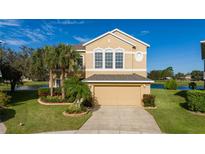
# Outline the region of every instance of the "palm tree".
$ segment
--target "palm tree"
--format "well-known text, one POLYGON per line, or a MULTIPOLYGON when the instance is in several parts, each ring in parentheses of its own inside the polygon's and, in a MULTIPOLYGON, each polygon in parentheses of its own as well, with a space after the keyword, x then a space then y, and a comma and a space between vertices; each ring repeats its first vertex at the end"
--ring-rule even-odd
POLYGON ((79 108, 83 102, 87 100, 90 100, 91 98, 91 93, 89 88, 87 84, 82 82, 82 81, 78 80, 80 79, 76 77, 72 77, 65 80, 66 94, 67 92, 68 96, 70 96, 74 97, 75 101, 74 102, 79 108))
POLYGON ((77 62, 80 56, 80 54, 74 50, 72 46, 63 44, 59 44, 57 48, 57 49, 59 53, 59 65, 61 69, 61 85, 62 99, 65 99, 65 90, 64 86, 65 74, 66 69, 68 70, 68 74, 69 74, 73 71, 77 64, 77 62))
POLYGON ((49 72, 50 88, 50 95, 53 96, 53 71, 56 67, 58 63, 58 55, 59 57, 58 53, 55 49, 55 47, 51 46, 47 46, 44 48, 45 52, 45 61, 47 65, 48 69, 49 67, 49 72))

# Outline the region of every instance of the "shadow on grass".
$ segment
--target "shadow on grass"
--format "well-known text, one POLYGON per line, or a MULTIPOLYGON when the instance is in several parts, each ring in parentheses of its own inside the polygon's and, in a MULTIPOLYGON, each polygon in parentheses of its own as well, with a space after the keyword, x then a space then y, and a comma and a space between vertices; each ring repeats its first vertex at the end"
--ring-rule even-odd
POLYGON ((187 91, 185 90, 181 90, 183 91, 178 91, 180 92, 175 93, 175 95, 180 96, 186 99, 187 99, 187 91))
POLYGON ((17 105, 22 104, 22 102, 34 99, 37 99, 38 98, 37 91, 29 90, 24 90, 20 91, 16 91, 10 95, 12 96, 10 105, 17 105))
POLYGON ((187 101, 187 91, 185 90, 181 91, 178 92, 174 94, 181 97, 183 97, 185 100, 185 102, 179 104, 181 107, 187 110, 188 110, 188 105, 186 101, 187 101))
POLYGON ((12 109, 4 108, 0 108, 0 118, 2 122, 4 122, 10 119, 15 117, 16 111, 12 109))

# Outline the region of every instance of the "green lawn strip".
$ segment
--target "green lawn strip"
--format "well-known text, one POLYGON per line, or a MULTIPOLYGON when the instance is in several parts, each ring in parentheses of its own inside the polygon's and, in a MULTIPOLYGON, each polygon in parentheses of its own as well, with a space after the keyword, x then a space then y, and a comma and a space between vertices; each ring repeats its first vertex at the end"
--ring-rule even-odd
POLYGON ((156 101, 157 109, 153 110, 146 110, 149 112, 153 115, 160 128, 162 132, 167 133, 195 133, 193 134, 201 133, 205 133, 205 116, 197 115, 195 115, 189 112, 184 108, 182 107, 186 100, 182 97, 175 94, 180 91, 174 90, 168 90, 160 89, 154 90, 152 88, 152 92, 156 97, 156 101))
POLYGON ((91 115, 91 113, 89 113, 83 116, 79 117, 63 117, 62 112, 66 110, 66 106, 48 106, 40 105, 37 101, 37 92, 35 91, 17 91, 14 95, 12 100, 12 104, 9 108, 7 113, 4 117, 5 124, 7 128, 7 133, 35 133, 51 131, 73 130, 76 130, 80 128, 87 120, 91 115), (20 126, 19 123, 23 123, 24 125, 25 126, 20 126))
MULTIPOLYGON (((180 86, 188 86, 189 83, 193 81, 191 81, 183 80, 177 80, 177 85, 180 86)), ((165 84, 166 80, 157 80, 156 79, 155 84, 165 84)), ((204 82, 203 81, 194 81, 195 82, 196 82, 197 86, 203 86, 204 84, 204 82)))
POLYGON ((24 84, 22 85, 29 86, 39 86, 48 85, 48 82, 46 81, 33 81, 31 82, 24 82, 24 84))

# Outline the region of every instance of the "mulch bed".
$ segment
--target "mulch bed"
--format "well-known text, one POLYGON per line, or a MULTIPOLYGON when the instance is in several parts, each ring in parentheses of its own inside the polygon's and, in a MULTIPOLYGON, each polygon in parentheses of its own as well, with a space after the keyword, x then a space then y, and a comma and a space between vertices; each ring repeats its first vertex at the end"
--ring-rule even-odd
POLYGON ((40 97, 37 101, 39 102, 37 103, 40 103, 42 105, 71 105, 73 103, 55 103, 51 102, 53 103, 49 102, 43 102, 40 97))

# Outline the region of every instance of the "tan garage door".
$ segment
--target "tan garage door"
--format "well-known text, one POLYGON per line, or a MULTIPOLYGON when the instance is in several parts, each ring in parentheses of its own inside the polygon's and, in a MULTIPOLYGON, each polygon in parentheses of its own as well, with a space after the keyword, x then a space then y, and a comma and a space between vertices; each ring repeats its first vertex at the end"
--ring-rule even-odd
POLYGON ((141 87, 133 86, 95 86, 95 97, 97 104, 102 105, 128 105, 141 106, 140 88, 141 87))

